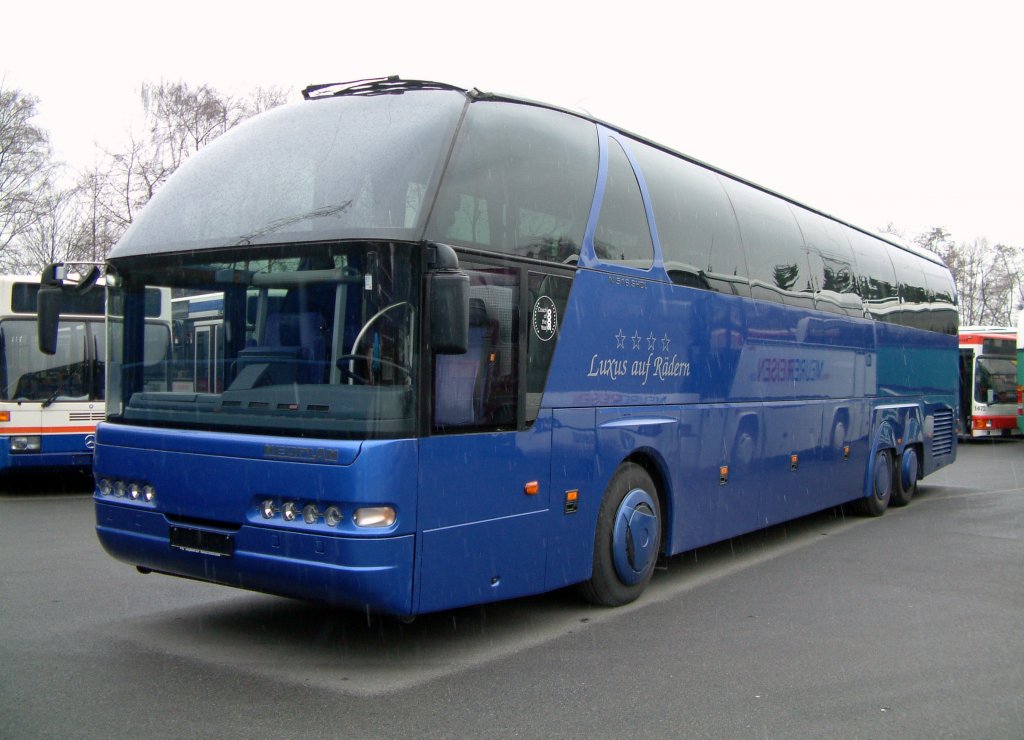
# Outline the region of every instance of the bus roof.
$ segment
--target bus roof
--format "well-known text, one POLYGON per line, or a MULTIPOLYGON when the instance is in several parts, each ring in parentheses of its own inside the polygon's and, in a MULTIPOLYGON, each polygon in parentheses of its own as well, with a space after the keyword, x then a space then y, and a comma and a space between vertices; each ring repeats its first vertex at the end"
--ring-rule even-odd
POLYGON ((444 90, 460 92, 475 100, 502 101, 544 108, 575 116, 616 131, 697 165, 786 201, 796 206, 888 243, 895 247, 937 264, 945 266, 941 258, 935 253, 890 234, 884 234, 858 226, 759 184, 671 148, 584 112, 507 94, 483 91, 477 88, 470 90, 446 83, 421 80, 403 80, 398 75, 336 83, 319 84, 307 86, 302 92, 304 99, 313 100, 321 98, 354 95, 362 96, 400 94, 408 90, 444 90))

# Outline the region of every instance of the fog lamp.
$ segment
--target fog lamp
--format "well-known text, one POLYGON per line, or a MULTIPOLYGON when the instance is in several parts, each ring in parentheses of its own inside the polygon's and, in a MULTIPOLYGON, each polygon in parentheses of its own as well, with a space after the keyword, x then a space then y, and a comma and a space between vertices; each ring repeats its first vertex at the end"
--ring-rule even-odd
POLYGON ((297 515, 297 505, 293 502, 285 502, 281 508, 283 519, 290 522, 295 520, 297 515))
POLYGON ((274 517, 275 512, 275 508, 273 500, 267 499, 262 502, 260 506, 261 515, 266 519, 270 519, 274 517))
POLYGON ((35 452, 39 452, 41 445, 41 437, 37 435, 20 435, 11 437, 10 442, 10 450, 12 453, 35 452))
POLYGON ((306 524, 314 524, 318 521, 320 514, 315 504, 309 503, 304 506, 302 510, 303 519, 306 524))
POLYGON ((342 514, 340 510, 337 506, 330 506, 324 511, 324 516, 326 524, 331 527, 336 527, 342 520, 342 514))
POLYGON ((368 507, 357 509, 354 514, 353 518, 356 525, 362 527, 388 527, 394 524, 396 517, 396 512, 391 506, 381 506, 379 507, 368 507))

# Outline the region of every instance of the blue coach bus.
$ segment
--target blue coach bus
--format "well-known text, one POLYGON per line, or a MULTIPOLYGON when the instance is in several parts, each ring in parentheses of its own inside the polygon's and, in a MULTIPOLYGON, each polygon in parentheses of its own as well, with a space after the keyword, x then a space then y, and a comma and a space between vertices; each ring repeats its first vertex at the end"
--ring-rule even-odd
POLYGON ((440 84, 391 78, 305 89, 305 101, 254 117, 190 159, 151 202, 108 258, 108 421, 99 427, 95 462, 97 530, 108 553, 140 569, 403 617, 581 584, 582 594, 600 605, 622 605, 640 596, 658 559, 849 501, 873 516, 911 499, 919 479, 956 459, 957 324, 953 281, 937 257, 881 238, 600 121, 539 103, 440 84), (143 387, 142 292, 167 287, 177 297, 220 295, 219 384, 154 392, 143 387))

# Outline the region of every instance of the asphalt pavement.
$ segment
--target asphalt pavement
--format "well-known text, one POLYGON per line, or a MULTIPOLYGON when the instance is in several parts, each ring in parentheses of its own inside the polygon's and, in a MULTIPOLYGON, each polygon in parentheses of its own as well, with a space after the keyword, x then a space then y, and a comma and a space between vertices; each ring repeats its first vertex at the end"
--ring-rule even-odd
POLYGON ((570 591, 420 617, 412 625, 330 610, 303 603, 136 571, 106 556, 96 540, 88 480, 40 476, 0 481, 0 732, 3 738, 62 737, 434 737, 995 738, 1024 738, 1024 441, 961 444, 958 463, 925 480, 912 504, 871 520, 832 510, 670 559, 638 603, 612 610, 585 605, 570 591))

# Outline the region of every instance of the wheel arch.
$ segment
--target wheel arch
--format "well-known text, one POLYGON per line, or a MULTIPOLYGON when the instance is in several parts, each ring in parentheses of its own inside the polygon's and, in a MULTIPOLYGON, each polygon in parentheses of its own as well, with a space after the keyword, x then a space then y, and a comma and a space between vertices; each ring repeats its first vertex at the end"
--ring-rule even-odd
POLYGON ((660 550, 662 554, 668 554, 669 536, 672 530, 671 523, 676 515, 672 502, 670 476, 666 460, 657 450, 648 447, 635 450, 620 463, 634 463, 643 468, 653 481, 661 512, 661 537, 660 550))

